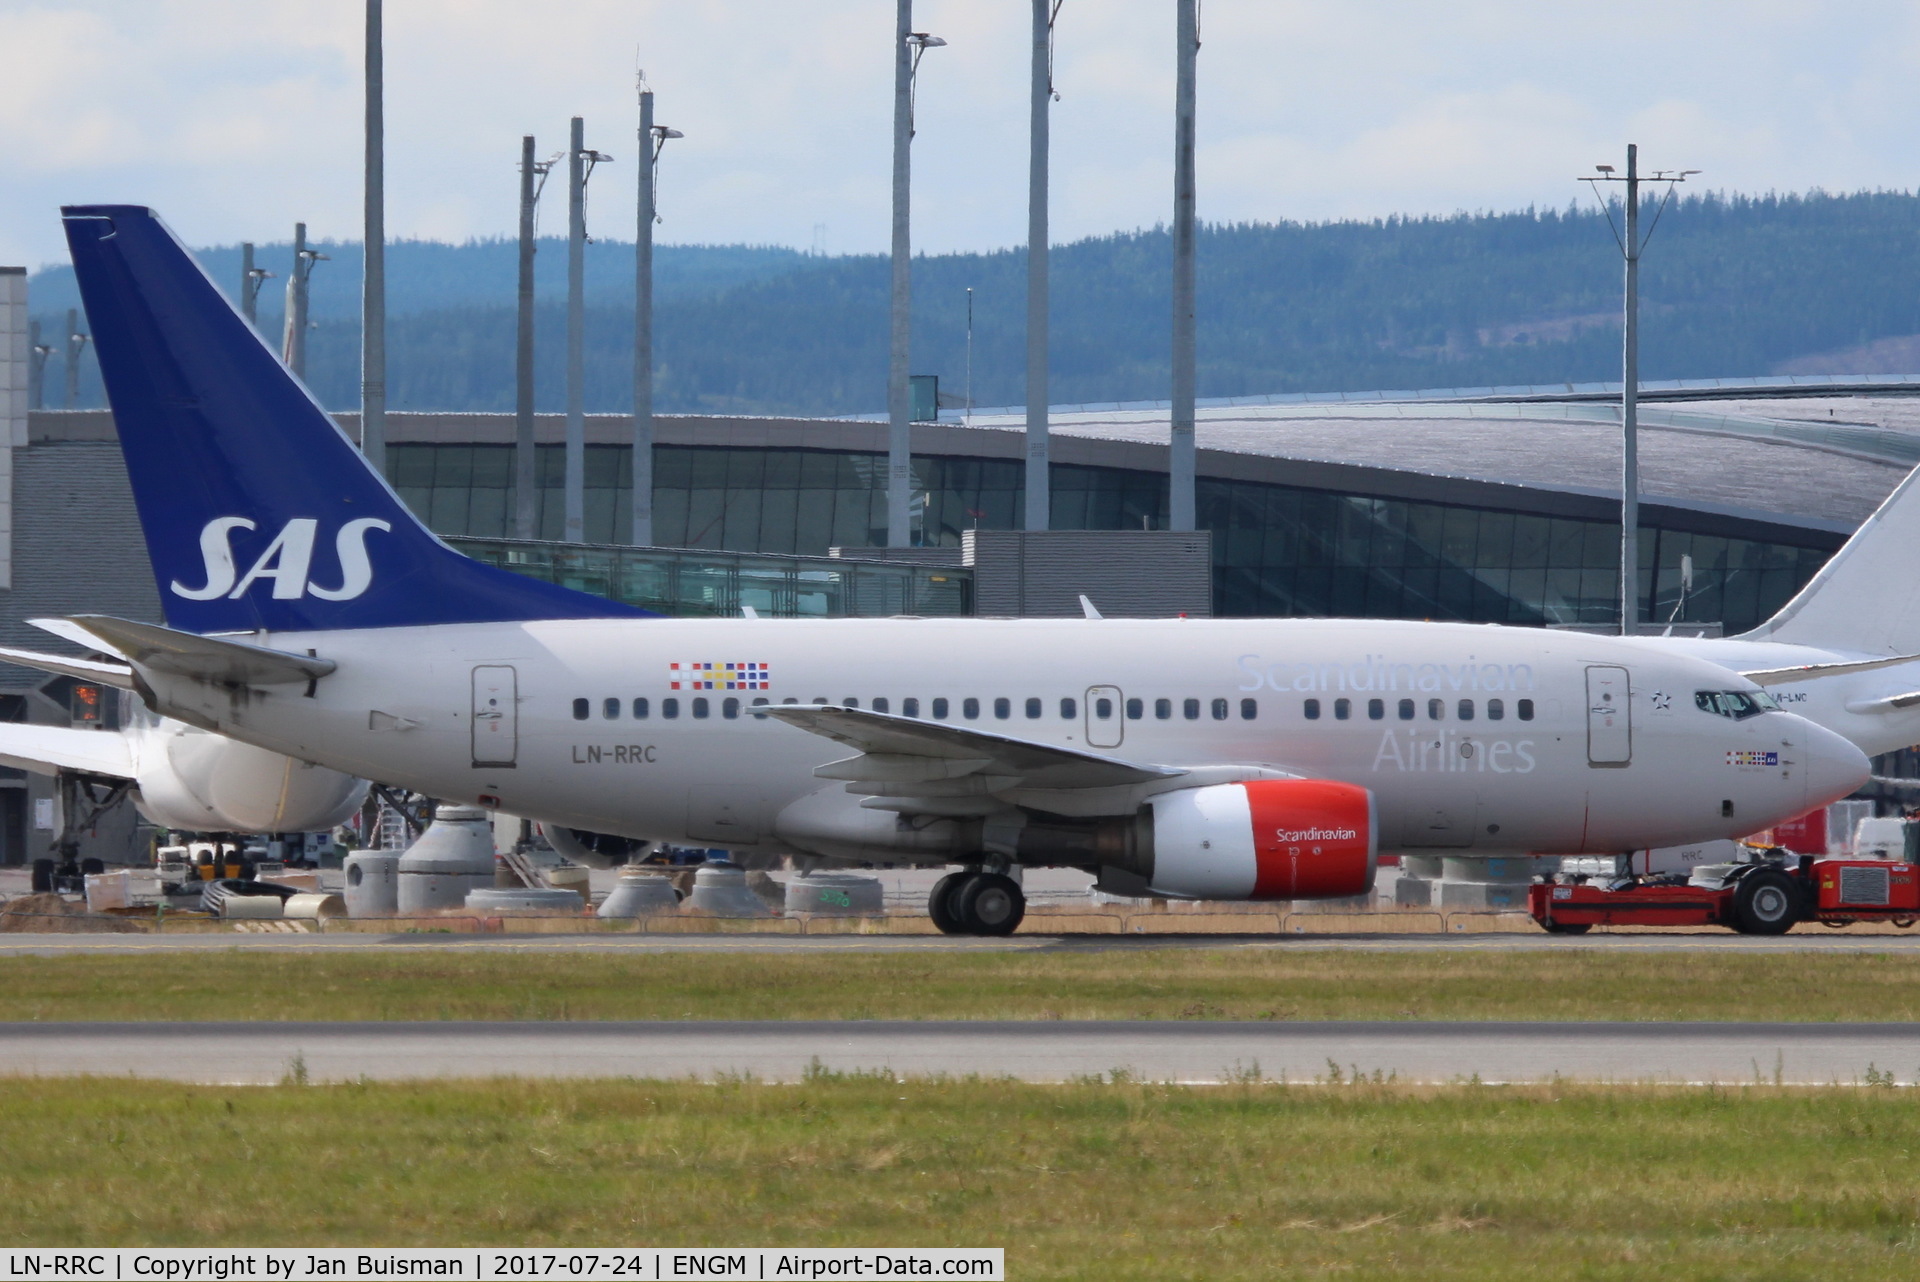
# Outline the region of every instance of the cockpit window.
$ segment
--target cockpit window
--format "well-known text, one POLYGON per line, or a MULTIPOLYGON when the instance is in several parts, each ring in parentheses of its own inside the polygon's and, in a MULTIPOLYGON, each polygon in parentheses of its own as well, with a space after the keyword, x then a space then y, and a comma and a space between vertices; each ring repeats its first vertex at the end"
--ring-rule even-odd
POLYGON ((1701 710, 1735 720, 1744 720, 1779 707, 1776 701, 1763 692, 1723 691, 1697 691, 1695 697, 1696 706, 1701 710))

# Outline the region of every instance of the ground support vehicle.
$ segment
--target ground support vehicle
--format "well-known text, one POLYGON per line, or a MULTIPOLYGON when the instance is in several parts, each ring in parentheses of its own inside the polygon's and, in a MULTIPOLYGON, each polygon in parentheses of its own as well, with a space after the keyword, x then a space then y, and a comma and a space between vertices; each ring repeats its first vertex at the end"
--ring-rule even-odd
POLYGON ((1816 858, 1775 851, 1755 862, 1699 866, 1689 875, 1627 877, 1605 882, 1584 877, 1544 879, 1529 887, 1529 912, 1549 933, 1578 934, 1600 925, 1693 927, 1715 925, 1754 935, 1783 934, 1805 920, 1836 928, 1857 921, 1889 921, 1904 929, 1920 921, 1920 865, 1881 859, 1816 858))

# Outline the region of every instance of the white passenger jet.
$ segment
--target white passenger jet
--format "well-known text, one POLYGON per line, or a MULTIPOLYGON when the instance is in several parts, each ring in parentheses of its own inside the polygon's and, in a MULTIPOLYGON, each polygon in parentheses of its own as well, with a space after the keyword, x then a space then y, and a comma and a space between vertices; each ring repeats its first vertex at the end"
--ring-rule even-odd
POLYGON ((1848 794, 1868 778, 1866 757, 1843 737, 1774 706, 1758 685, 1704 659, 1616 638, 1492 626, 1326 620, 673 620, 514 575, 455 554, 420 524, 147 208, 69 207, 64 221, 169 626, 83 615, 54 625, 124 659, 123 675, 156 713, 339 771, 587 830, 806 857, 962 865, 935 889, 929 910, 944 930, 1003 934, 1019 924, 1024 899, 1009 869, 1032 864, 1084 867, 1114 890, 1176 897, 1302 899, 1366 892, 1382 849, 1487 854, 1615 852, 1747 834, 1848 794))

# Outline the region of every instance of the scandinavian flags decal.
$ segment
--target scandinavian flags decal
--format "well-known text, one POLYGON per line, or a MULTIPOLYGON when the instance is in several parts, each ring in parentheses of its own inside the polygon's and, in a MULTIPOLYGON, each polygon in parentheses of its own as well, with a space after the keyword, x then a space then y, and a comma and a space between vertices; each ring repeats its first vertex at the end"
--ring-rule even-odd
POLYGON ((674 662, 669 665, 669 689, 674 690, 766 690, 770 687, 770 665, 764 662, 674 662))

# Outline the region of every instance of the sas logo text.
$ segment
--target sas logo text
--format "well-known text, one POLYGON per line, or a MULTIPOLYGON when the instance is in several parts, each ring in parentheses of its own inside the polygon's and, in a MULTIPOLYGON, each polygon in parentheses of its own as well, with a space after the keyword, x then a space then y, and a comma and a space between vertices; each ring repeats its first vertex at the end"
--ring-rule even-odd
POLYGON ((1775 766, 1779 765, 1779 753, 1775 751, 1743 750, 1729 750, 1726 755, 1726 763, 1731 766, 1762 767, 1775 766))
POLYGON ((174 580, 168 586, 175 595, 188 600, 239 599, 258 583, 270 581, 272 599, 291 600, 309 596, 328 601, 345 601, 359 598, 372 584, 373 572, 365 541, 371 531, 391 532, 390 522, 375 518, 353 519, 341 526, 334 537, 334 555, 340 574, 338 585, 324 584, 311 577, 319 521, 313 518, 292 518, 242 574, 237 565, 232 544, 233 531, 258 529, 254 520, 230 515, 209 521, 200 532, 199 547, 203 562, 204 583, 196 587, 174 580))

